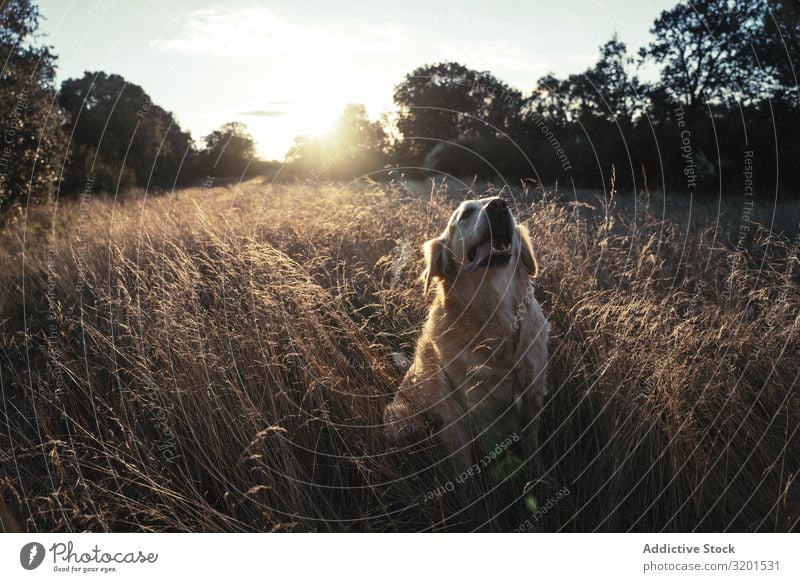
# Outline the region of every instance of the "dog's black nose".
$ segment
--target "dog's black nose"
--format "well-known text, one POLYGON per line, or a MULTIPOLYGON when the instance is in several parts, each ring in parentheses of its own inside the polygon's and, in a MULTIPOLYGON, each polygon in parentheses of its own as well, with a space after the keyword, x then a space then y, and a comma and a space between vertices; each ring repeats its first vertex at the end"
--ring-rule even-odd
POLYGON ((487 211, 495 213, 505 210, 507 208, 507 204, 504 199, 499 198, 495 198, 488 203, 487 207, 487 211))

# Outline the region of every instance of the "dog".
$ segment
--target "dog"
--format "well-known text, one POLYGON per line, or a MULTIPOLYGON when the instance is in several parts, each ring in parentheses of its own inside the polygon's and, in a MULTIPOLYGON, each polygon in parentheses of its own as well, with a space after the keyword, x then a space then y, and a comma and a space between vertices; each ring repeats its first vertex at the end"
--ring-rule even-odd
POLYGON ((518 440, 523 458, 530 460, 538 449, 539 416, 547 390, 546 368, 548 357, 549 324, 533 294, 532 279, 537 275, 538 267, 527 228, 517 224, 508 204, 499 197, 463 201, 452 215, 443 233, 423 245, 425 269, 422 275, 425 293, 434 286, 436 293, 411 363, 393 400, 384 410, 385 433, 390 443, 396 444, 433 432, 459 469, 469 467, 482 454, 506 439, 518 440))

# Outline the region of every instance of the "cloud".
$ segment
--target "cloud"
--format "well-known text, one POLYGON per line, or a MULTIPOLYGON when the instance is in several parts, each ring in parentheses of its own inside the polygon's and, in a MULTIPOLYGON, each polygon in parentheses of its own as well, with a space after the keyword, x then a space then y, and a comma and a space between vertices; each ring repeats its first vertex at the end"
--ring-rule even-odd
POLYGON ((395 26, 368 26, 363 30, 379 38, 387 39, 393 41, 402 41, 408 38, 408 33, 402 28, 395 26))
POLYGON ((283 116, 288 114, 288 111, 276 110, 255 110, 253 111, 249 111, 239 112, 238 115, 243 116, 270 117, 278 117, 283 116))
POLYGON ((291 23, 283 19, 267 8, 255 6, 232 9, 228 6, 215 6, 209 8, 197 9, 189 13, 176 35, 171 38, 151 41, 150 45, 160 51, 199 54, 208 54, 238 57, 261 57, 269 55, 314 56, 396 52, 402 49, 395 39, 384 36, 374 40, 338 35, 329 31, 291 23))

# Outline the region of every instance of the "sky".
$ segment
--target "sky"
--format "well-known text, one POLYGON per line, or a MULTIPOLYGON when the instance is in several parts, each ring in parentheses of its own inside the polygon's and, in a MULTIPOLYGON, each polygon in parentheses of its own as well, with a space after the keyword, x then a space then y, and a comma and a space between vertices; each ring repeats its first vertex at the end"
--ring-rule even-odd
POLYGON ((42 40, 53 46, 58 57, 58 82, 98 70, 117 74, 143 87, 155 103, 174 113, 180 125, 197 140, 229 120, 245 122, 255 139, 261 157, 281 160, 297 135, 320 135, 331 127, 347 103, 364 103, 373 119, 392 109, 392 90, 411 71, 422 64, 454 60, 476 70, 489 70, 499 79, 527 93, 538 79, 549 72, 562 76, 583 71, 596 61, 599 47, 616 32, 632 51, 650 41, 649 29, 660 12, 674 5, 677 0, 459 0, 390 2, 346 0, 337 1, 105 0, 39 0, 42 40))

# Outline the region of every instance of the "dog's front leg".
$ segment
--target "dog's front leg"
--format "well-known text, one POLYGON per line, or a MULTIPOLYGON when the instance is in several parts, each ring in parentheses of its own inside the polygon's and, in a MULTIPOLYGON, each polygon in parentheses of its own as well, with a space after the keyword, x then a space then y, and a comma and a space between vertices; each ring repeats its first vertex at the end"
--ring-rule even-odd
POLYGON ((541 460, 541 454, 539 442, 539 434, 540 420, 543 408, 544 396, 543 382, 539 381, 531 384, 521 398, 522 405, 518 419, 519 426, 523 427, 521 436, 522 452, 536 479, 543 477, 543 466, 541 460))
POLYGON ((426 423, 422 415, 412 407, 410 403, 403 397, 401 393, 398 393, 390 404, 386 406, 383 417, 384 429, 388 441, 394 445, 415 436, 425 435, 426 423))
POLYGON ((441 419, 440 437, 443 445, 448 452, 449 456, 455 467, 459 471, 466 471, 474 464, 473 451, 473 443, 471 442, 469 432, 464 428, 465 417, 458 413, 458 407, 450 406, 442 407, 440 415, 441 419))

